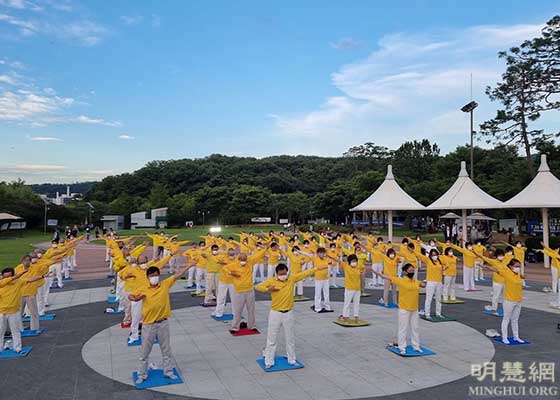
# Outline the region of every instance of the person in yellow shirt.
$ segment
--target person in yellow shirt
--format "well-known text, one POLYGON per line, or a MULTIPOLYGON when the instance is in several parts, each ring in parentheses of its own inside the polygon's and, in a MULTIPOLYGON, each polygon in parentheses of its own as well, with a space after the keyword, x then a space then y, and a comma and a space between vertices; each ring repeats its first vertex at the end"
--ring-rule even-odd
MULTIPOLYGON (((276 266, 280 263, 280 259, 281 255, 280 248, 277 242, 271 241, 269 249, 266 254, 267 258, 267 278, 271 278, 274 274, 276 266)), ((277 240, 274 237, 273 240, 277 240)))
POLYGON ((504 314, 501 325, 502 342, 506 344, 510 344, 508 332, 510 322, 513 335, 513 340, 519 343, 526 343, 519 337, 519 320, 523 295, 523 281, 524 277, 521 274, 521 262, 514 258, 508 262, 506 267, 487 266, 486 268, 503 277, 505 282, 504 301, 503 306, 504 314))
MULTIPOLYGON (((294 305, 294 300, 293 295, 296 282, 300 281, 317 272, 316 268, 302 272, 288 274, 288 268, 285 264, 281 263, 276 266, 276 276, 270 278, 256 286, 255 289, 261 292, 267 292, 271 293, 272 301, 268 320, 267 339, 264 354, 265 364, 266 368, 271 368, 274 364, 276 349, 277 337, 279 332, 282 327, 284 328, 285 336, 287 358, 290 365, 296 365, 296 359, 294 325, 293 309, 294 305)), ((323 269, 328 270, 328 266, 322 266, 323 269)))
POLYGON ((217 244, 213 244, 210 249, 210 252, 201 252, 202 257, 206 260, 206 285, 204 301, 204 305, 210 304, 216 299, 215 292, 217 292, 219 280, 219 272, 221 268, 223 259, 223 255, 220 254, 219 246, 217 244))
POLYGON ((316 272, 314 276, 315 278, 314 310, 318 313, 327 312, 332 312, 330 301, 330 290, 329 283, 328 268, 332 261, 327 256, 325 248, 319 247, 317 250, 316 255, 311 258, 312 263, 316 272), (327 267, 326 269, 322 267, 327 267))
POLYGON ((443 291, 443 300, 446 301, 450 300, 455 301, 456 299, 455 293, 456 275, 456 271, 457 258, 454 254, 452 247, 445 247, 443 255, 440 255, 440 259, 446 267, 443 272, 444 276, 443 291))
POLYGON ((426 319, 432 319, 431 312, 431 303, 433 298, 435 297, 436 309, 436 317, 442 318, 442 304, 441 302, 443 285, 442 284, 442 275, 446 267, 439 258, 439 253, 437 249, 431 248, 428 253, 428 256, 424 255, 418 250, 415 251, 417 257, 425 264, 427 269, 426 280, 426 292, 424 308, 424 315, 426 319))
POLYGON ((20 307, 22 295, 25 287, 43 279, 45 275, 28 276, 29 270, 22 270, 16 274, 14 268, 4 268, 2 271, 2 279, 0 279, 0 353, 6 349, 4 341, 4 334, 8 325, 12 334, 13 350, 17 353, 22 352, 21 329, 21 320, 20 307))
MULTIPOLYGON (((491 306, 485 306, 486 311, 490 311, 497 315, 498 315, 498 309, 500 300, 503 296, 505 282, 504 277, 494 271, 492 279, 492 302, 491 306)), ((495 258, 491 258, 483 255, 481 257, 484 262, 491 266, 495 269, 502 269, 507 267, 507 265, 512 258, 513 257, 507 257, 502 249, 495 249, 494 254, 495 258)))
MULTIPOLYGON (((385 253, 377 249, 372 249, 372 256, 375 255, 381 256, 383 260, 383 268, 384 274, 388 276, 392 276, 396 277, 398 275, 397 270, 400 259, 398 258, 394 249, 389 247, 385 253)), ((383 297, 379 299, 379 303, 388 308, 391 304, 397 304, 397 287, 393 284, 391 280, 384 279, 384 284, 383 297), (389 289, 392 293, 392 303, 389 303, 389 289)), ((378 272, 374 274, 377 276, 383 276, 378 272)))
POLYGON ((196 295, 200 295, 202 292, 202 284, 205 280, 206 272, 206 259, 202 257, 202 253, 206 250, 206 245, 205 241, 199 241, 198 246, 196 243, 189 249, 182 254, 188 257, 188 263, 195 266, 189 270, 187 282, 187 287, 192 287, 193 274, 194 274, 195 290, 196 295))
POLYGON ((169 324, 168 320, 171 316, 170 296, 169 291, 178 278, 180 278, 191 266, 186 265, 178 270, 175 274, 160 282, 160 269, 154 266, 150 267, 145 271, 148 281, 148 285, 143 285, 136 289, 135 293, 129 295, 129 299, 134 302, 142 301, 142 316, 143 320, 142 337, 142 344, 140 354, 140 363, 137 377, 136 384, 142 384, 147 378, 148 361, 155 339, 158 339, 163 361, 163 369, 164 377, 170 379, 178 379, 174 373, 172 363, 173 357, 171 353, 169 324))
MULTIPOLYGON (((253 266, 252 276, 253 278, 253 282, 261 282, 265 280, 264 273, 264 257, 261 261, 253 266), (257 273, 259 274, 259 278, 257 278, 257 273)), ((252 251, 254 252, 263 249, 263 243, 259 240, 257 241, 256 241, 252 247, 252 251)))
POLYGON ((417 352, 422 352, 420 345, 420 338, 418 330, 419 318, 418 310, 419 300, 419 288, 426 287, 425 283, 421 282, 414 278, 415 268, 412 264, 406 264, 402 267, 403 277, 391 276, 391 275, 376 273, 385 279, 390 281, 399 288, 399 300, 398 304, 399 308, 398 319, 398 347, 401 354, 406 354, 407 342, 407 338, 410 337, 412 348, 417 352))
POLYGON ((148 260, 146 256, 141 256, 137 259, 133 256, 129 260, 129 264, 118 272, 118 275, 124 284, 123 290, 126 299, 125 304, 125 313, 123 319, 123 325, 130 325, 131 330, 128 341, 130 343, 137 341, 139 337, 139 326, 141 319, 142 302, 140 301, 136 302, 129 299, 129 295, 134 293, 141 287, 147 283, 146 272, 148 260), (143 268, 138 264, 142 263, 143 268))
MULTIPOLYGON (((407 244, 399 246, 399 251, 397 251, 397 257, 403 258, 403 263, 406 264, 408 263, 414 266, 419 266, 419 260, 415 251, 418 250, 422 247, 414 244, 414 242, 409 240, 407 244)), ((418 267, 415 272, 415 278, 419 277, 418 276, 418 267)))
POLYGON ((464 248, 450 243, 448 245, 463 255, 463 289, 466 291, 476 291, 475 283, 474 278, 474 271, 475 261, 480 257, 474 252, 473 243, 467 242, 464 248))
MULTIPOLYGON (((383 254, 386 250, 386 246, 383 242, 383 237, 377 237, 377 239, 372 241, 368 240, 368 244, 365 248, 371 253, 372 269, 378 272, 383 272, 383 259, 382 255, 378 252, 373 253, 370 248, 374 248, 378 250, 383 254)), ((372 273, 372 284, 374 287, 383 286, 384 280, 380 277, 372 273)))
POLYGON ((190 242, 190 240, 178 241, 177 237, 173 237, 170 241, 164 243, 164 247, 169 254, 175 254, 169 261, 169 273, 172 275, 181 263, 180 255, 178 255, 180 248, 190 242))
POLYGON ((333 262, 329 269, 329 286, 332 288, 336 288, 340 287, 336 284, 336 278, 339 272, 340 252, 335 242, 331 242, 326 250, 328 256, 333 262))
MULTIPOLYGON (((306 263, 310 262, 311 258, 301 252, 299 247, 294 245, 291 250, 283 253, 284 256, 288 259, 289 263, 289 270, 290 274, 298 274, 303 271, 303 267, 306 263)), ((300 280, 295 283, 295 294, 296 298, 301 299, 303 298, 303 280, 300 280)))
MULTIPOLYGON (((219 278, 217 295, 216 306, 215 310, 212 312, 212 316, 219 318, 223 316, 226 305, 228 293, 229 293, 230 299, 233 297, 233 277, 222 267, 219 273, 219 278)), ((230 263, 234 261, 236 257, 236 251, 231 248, 227 250, 227 259, 223 260, 224 264, 230 263)))
POLYGON ((558 301, 553 303, 552 306, 560 307, 560 278, 560 249, 553 249, 544 245, 544 242, 541 242, 542 250, 536 250, 542 252, 546 256, 551 258, 552 290, 553 293, 558 293, 558 301))
MULTIPOLYGON (((524 272, 525 264, 525 257, 527 249, 528 248, 524 247, 521 241, 516 241, 514 246, 513 249, 513 254, 514 258, 520 261, 521 265, 521 275, 525 276, 524 272)), ((524 288, 526 286, 525 279, 523 283, 524 288)))
POLYGON ((255 311, 255 305, 254 282, 252 279, 254 265, 261 262, 265 255, 267 249, 265 248, 258 251, 249 258, 246 253, 240 253, 235 261, 227 264, 223 267, 226 273, 233 277, 233 282, 234 290, 232 300, 233 315, 234 315, 230 332, 231 334, 235 334, 240 328, 242 312, 246 307, 248 316, 248 329, 257 330, 256 326, 255 311))
POLYGON ((340 264, 342 266, 344 273, 344 282, 345 286, 344 297, 344 301, 342 314, 339 318, 345 321, 349 320, 350 310, 350 306, 353 302, 353 317, 357 323, 359 320, 359 314, 361 294, 361 282, 365 267, 363 266, 359 266, 358 257, 354 254, 352 254, 347 257, 347 262, 342 261, 340 264))
MULTIPOLYGON (((484 272, 483 265, 482 267, 483 262, 482 258, 478 258, 475 260, 473 274, 474 272, 474 281, 476 282, 485 280, 483 270, 484 272)), ((473 250, 479 257, 484 255, 486 251, 486 247, 482 243, 482 242, 479 238, 473 246, 473 250)))

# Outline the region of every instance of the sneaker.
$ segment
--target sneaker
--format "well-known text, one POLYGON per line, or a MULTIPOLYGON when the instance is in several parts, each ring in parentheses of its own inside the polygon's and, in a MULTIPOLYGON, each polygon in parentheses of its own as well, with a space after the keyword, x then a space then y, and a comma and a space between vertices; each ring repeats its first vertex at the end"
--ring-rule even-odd
POLYGON ((232 334, 236 334, 238 331, 239 330, 231 329, 228 331, 232 334))
POLYGON ((382 299, 381 297, 378 301, 378 303, 383 305, 384 304, 385 304, 383 297, 382 299))
POLYGON ((137 341, 138 341, 139 338, 134 339, 131 337, 129 337, 128 342, 128 344, 132 344, 137 341))
POLYGON ((436 314, 436 317, 441 319, 442 318, 443 318, 442 314, 436 314))
POLYGON ((449 301, 449 300, 448 296, 443 296, 442 300, 443 298, 443 301, 449 301))
POLYGON ((293 366, 297 364, 296 360, 288 360, 288 364, 293 366))
POLYGON ((519 343, 525 343, 525 341, 518 337, 513 339, 515 340, 515 341, 519 343))
POLYGON ((418 353, 423 353, 423 350, 419 347, 415 348, 414 347, 414 351, 418 353))
POLYGON ((251 329, 253 332, 259 332, 259 330, 255 327, 251 329))
POLYGON ((401 355, 405 355, 406 354, 406 350, 404 349, 400 349, 400 353, 401 355))
POLYGON ((485 305, 484 307, 485 311, 495 311, 492 307, 491 305, 485 305))
POLYGON ((268 369, 272 368, 274 365, 275 364, 265 364, 265 368, 268 369))
POLYGON ((178 376, 176 375, 172 372, 168 373, 163 376, 168 379, 174 380, 178 379, 178 376))
POLYGON ((509 346, 510 342, 507 338, 503 338, 502 341, 504 344, 508 344, 509 346))
POLYGON ((455 296, 451 297, 450 298, 451 301, 456 301, 457 300, 455 296))
POLYGON ((147 379, 147 375, 138 375, 136 381, 134 382, 138 385, 141 384, 147 379))

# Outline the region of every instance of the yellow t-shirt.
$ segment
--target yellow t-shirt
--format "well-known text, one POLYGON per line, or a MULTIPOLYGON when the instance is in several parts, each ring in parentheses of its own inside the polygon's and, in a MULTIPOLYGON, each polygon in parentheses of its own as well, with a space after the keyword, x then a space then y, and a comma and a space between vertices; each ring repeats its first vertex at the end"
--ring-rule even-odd
POLYGON ((442 283, 442 275, 443 265, 439 262, 433 262, 430 257, 420 254, 416 254, 426 266, 427 268, 426 280, 431 282, 435 282, 442 283))
POLYGON ((419 297, 420 281, 406 277, 392 277, 390 282, 398 286, 399 292, 399 308, 404 310, 411 311, 418 311, 419 297))
POLYGON ((504 268, 498 272, 503 278, 505 282, 504 295, 504 300, 515 302, 519 302, 522 301, 523 295, 523 291, 522 287, 523 281, 520 275, 515 273, 508 268, 504 268))
POLYGON ((524 247, 520 247, 515 246, 513 249, 514 257, 519 261, 522 263, 524 263, 526 248, 524 247))
POLYGON ((447 268, 444 270, 443 275, 446 276, 456 276, 456 271, 457 257, 454 256, 440 255, 440 259, 444 264, 447 268))
POLYGON ((291 275, 292 274, 296 274, 302 272, 302 265, 310 261, 309 257, 302 254, 295 254, 292 252, 290 252, 286 254, 286 255, 289 260, 289 266, 291 275))
POLYGON ((0 314, 13 314, 20 311, 22 293, 27 283, 26 278, 28 274, 26 274, 17 279, 9 278, 4 278, 0 280, 0 314))
POLYGON ((119 271, 119 277, 124 280, 124 289, 129 293, 135 293, 143 287, 149 284, 149 281, 146 274, 146 270, 145 270, 138 266, 135 267, 129 266, 119 271), (130 275, 134 277, 125 278, 130 275))
MULTIPOLYGON (((331 262, 330 259, 326 258, 321 259, 321 258, 317 256, 314 256, 310 258, 315 268, 320 268, 324 266, 328 266, 331 262)), ((329 278, 329 274, 328 267, 327 269, 321 270, 317 270, 315 273, 315 280, 328 280, 329 278)))
POLYGON ((249 261, 244 266, 240 265, 239 261, 235 259, 235 261, 226 265, 222 268, 223 272, 229 274, 232 278, 235 291, 239 293, 245 292, 253 290, 254 286, 253 281, 253 275, 252 273, 254 264, 249 261), (230 272, 234 272, 240 275, 239 277, 231 276, 230 272))
POLYGON ((162 319, 170 318, 171 314, 169 291, 176 280, 174 274, 168 278, 160 282, 158 286, 153 287, 151 285, 143 286, 136 294, 145 295, 142 306, 143 324, 152 324, 162 319))
POLYGON ((279 289, 277 292, 270 292, 272 301, 271 305, 271 309, 275 311, 288 311, 293 309, 294 303, 294 287, 295 283, 315 273, 314 269, 312 269, 296 274, 290 274, 286 281, 282 281, 275 277, 269 278, 255 287, 256 290, 263 292, 268 292, 268 286, 274 286, 279 289))
MULTIPOLYGON (((21 278, 25 283, 23 290, 21 294, 22 297, 28 296, 32 296, 37 295, 38 289, 38 282, 43 282, 44 284, 44 279, 34 282, 27 282, 27 279, 41 275, 45 274, 48 269, 48 264, 39 263, 31 264, 27 270, 28 272, 21 278)), ((19 264, 15 269, 15 273, 16 275, 20 273, 25 270, 24 264, 19 264)))
MULTIPOLYGON (((233 284, 234 280, 234 277, 230 275, 228 271, 224 267, 228 264, 222 266, 220 269, 219 276, 219 280, 221 283, 228 284, 233 284)), ((234 258, 233 260, 228 257, 225 257, 225 262, 229 263, 234 263, 237 259, 238 258, 234 258)))
POLYGON ((381 243, 379 243, 377 248, 371 246, 367 249, 370 251, 372 259, 372 263, 375 264, 379 264, 383 263, 383 254, 386 250, 386 245, 381 243), (373 249, 377 250, 375 251, 371 250, 373 249))
POLYGON ((341 265, 344 271, 345 289, 350 290, 361 290, 361 276, 364 271, 364 267, 359 266, 353 267, 347 262, 341 262, 340 266, 341 265))
POLYGON ((280 263, 280 258, 281 254, 279 250, 274 251, 272 250, 268 250, 266 254, 268 258, 268 265, 272 265, 275 266, 280 263))
POLYGON ((220 270, 222 266, 219 262, 223 260, 223 255, 221 254, 213 255, 211 251, 210 250, 207 254, 206 263, 206 267, 207 273, 218 273, 220 270))
POLYGON ((388 256, 387 255, 383 255, 383 270, 384 274, 394 277, 397 276, 397 271, 399 260, 398 256, 392 259, 388 256))

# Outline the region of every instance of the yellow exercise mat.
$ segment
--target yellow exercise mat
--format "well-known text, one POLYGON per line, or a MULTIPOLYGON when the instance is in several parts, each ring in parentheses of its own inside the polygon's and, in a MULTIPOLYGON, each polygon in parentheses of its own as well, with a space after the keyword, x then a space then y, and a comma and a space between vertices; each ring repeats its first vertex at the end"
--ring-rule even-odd
POLYGON ((192 297, 205 297, 206 294, 204 293, 206 292, 202 292, 198 294, 196 292, 192 292, 190 293, 192 297))
POLYGON ((361 292, 361 297, 368 297, 372 296, 372 294, 365 292, 361 292))
POLYGON ((310 298, 302 295, 300 296, 294 296, 294 302, 297 302, 306 301, 313 300, 310 298))
POLYGON ((361 327, 370 325, 370 323, 366 321, 362 320, 358 320, 357 322, 353 319, 344 320, 340 319, 336 319, 338 320, 332 321, 336 324, 345 327, 361 327))
POLYGON ((465 302, 466 301, 456 299, 454 300, 450 299, 446 300, 445 301, 442 297, 441 302, 441 303, 446 304, 464 304, 465 302))

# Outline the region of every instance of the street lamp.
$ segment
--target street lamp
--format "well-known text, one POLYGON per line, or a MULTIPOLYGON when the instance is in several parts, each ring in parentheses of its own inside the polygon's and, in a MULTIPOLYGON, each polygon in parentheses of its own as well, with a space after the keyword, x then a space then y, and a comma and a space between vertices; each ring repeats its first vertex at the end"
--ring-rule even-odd
POLYGON ((44 203, 44 231, 45 235, 47 231, 47 216, 49 201, 42 197, 41 198, 44 203))
POLYGON ((94 209, 94 206, 89 202, 85 203, 87 204, 89 209, 88 212, 88 225, 91 224, 92 213, 94 209))
POLYGON ((197 213, 202 215, 202 225, 205 225, 205 215, 210 214, 210 211, 197 211, 197 213))
POLYGON ((474 109, 478 108, 478 103, 472 101, 467 104, 461 108, 461 112, 470 113, 470 177, 474 182, 474 168, 473 170, 474 151, 473 136, 474 138, 473 115, 474 109))

